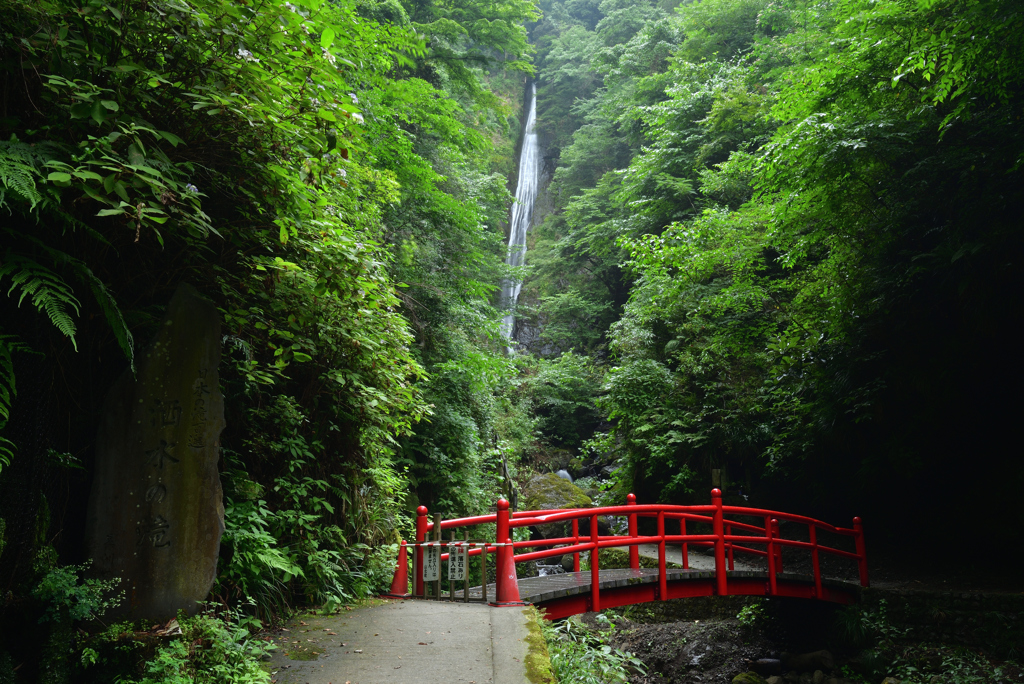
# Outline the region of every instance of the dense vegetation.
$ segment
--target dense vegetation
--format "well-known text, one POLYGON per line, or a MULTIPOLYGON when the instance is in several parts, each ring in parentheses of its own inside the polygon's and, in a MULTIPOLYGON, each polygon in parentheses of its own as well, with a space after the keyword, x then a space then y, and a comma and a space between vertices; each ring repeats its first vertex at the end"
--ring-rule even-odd
MULTIPOLYGON (((732 491, 830 516, 865 515, 875 540, 907 530, 979 531, 967 516, 949 522, 949 502, 978 502, 996 522, 980 531, 995 538, 1024 524, 1016 499, 1024 473, 1012 447, 1022 367, 1013 332, 1022 315, 1024 13, 1012 0, 706 0, 687 2, 636 0, 474 0, 190 1, 0 0, 0 286, 0 629, 0 683, 14 667, 3 649, 34 653, 18 680, 114 677, 106 666, 162 682, 196 654, 148 653, 149 668, 81 653, 114 653, 128 628, 118 626, 88 647, 72 642, 72 625, 103 607, 103 585, 86 578, 82 538, 97 422, 105 393, 151 339, 176 285, 188 281, 219 306, 225 327, 221 383, 228 407, 222 464, 227 526, 213 599, 253 627, 303 603, 333 607, 387 585, 395 544, 418 503, 450 515, 480 512, 535 468, 616 469, 607 497, 635 490, 642 500, 703 501, 713 469, 725 470, 732 491), (539 123, 551 181, 529 247, 520 318, 539 333, 531 354, 505 355, 497 300, 524 85, 536 73, 539 123)), ((245 640, 243 633, 209 617, 185 626, 219 643, 245 640)))
POLYGON ((757 495, 760 502, 801 501, 828 516, 861 514, 878 524, 874 536, 900 535, 900 519, 929 543, 937 538, 935 523, 954 501, 988 501, 997 522, 983 532, 961 515, 945 530, 1005 536, 1024 522, 1013 502, 1024 481, 1012 444, 1021 364, 1011 339, 1021 314, 1022 198, 1021 54, 1024 16, 1015 2, 815 2, 716 0, 680 4, 605 1, 542 3, 546 18, 532 31, 538 51, 539 123, 556 166, 550 192, 552 210, 536 232, 531 275, 523 289, 547 348, 585 353, 605 371, 603 387, 592 392, 606 420, 590 447, 622 462, 619 481, 647 500, 704 497, 714 467, 726 472, 730 491, 757 495))

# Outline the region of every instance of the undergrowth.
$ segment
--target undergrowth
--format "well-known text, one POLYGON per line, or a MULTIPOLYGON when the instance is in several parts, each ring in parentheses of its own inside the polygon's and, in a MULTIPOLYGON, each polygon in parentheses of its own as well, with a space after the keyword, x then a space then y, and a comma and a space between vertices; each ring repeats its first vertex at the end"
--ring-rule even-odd
MULTIPOLYGON (((631 654, 612 647, 604 634, 590 630, 576 618, 570 618, 557 623, 546 623, 543 628, 549 651, 552 672, 559 684, 625 684, 629 679, 631 672, 644 672, 644 664, 631 654)), ((615 627, 603 613, 596 618, 607 621, 610 627, 615 627)))

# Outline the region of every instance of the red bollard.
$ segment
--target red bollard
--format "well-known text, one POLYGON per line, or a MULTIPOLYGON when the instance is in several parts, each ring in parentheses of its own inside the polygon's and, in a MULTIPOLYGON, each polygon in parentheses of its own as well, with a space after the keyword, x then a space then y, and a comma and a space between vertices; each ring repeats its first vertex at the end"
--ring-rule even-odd
MULTIPOLYGON (((635 570, 639 569, 639 557, 638 546, 634 544, 629 547, 629 558, 630 568, 635 570)), ((638 536, 637 525, 637 516, 635 513, 628 516, 628 532, 630 536, 634 538, 638 536)), ((628 506, 636 506, 636 496, 632 493, 627 495, 626 502, 628 506)))
POLYGON ((409 590, 407 559, 407 550, 405 540, 402 540, 400 546, 395 573, 392 581, 390 590, 387 596, 395 598, 405 598, 409 596, 408 588, 409 590))
POLYGON ((428 528, 428 522, 427 518, 428 510, 424 505, 417 508, 416 529, 416 545, 414 555, 414 596, 425 597, 423 577, 423 548, 421 545, 426 539, 428 528))
POLYGON ((496 600, 489 605, 498 606, 511 606, 528 605, 521 600, 518 588, 517 576, 514 559, 514 551, 511 538, 506 538, 506 545, 498 548, 503 560, 497 568, 497 577, 496 600))
POLYGON ((869 583, 868 568, 866 558, 866 553, 862 523, 860 517, 853 517, 853 528, 855 532, 855 546, 858 559, 858 567, 860 583, 862 587, 868 587, 869 583))
POLYGON ((713 515, 713 533, 717 538, 715 542, 715 558, 716 588, 718 596, 724 596, 728 594, 728 590, 724 526, 724 516, 721 489, 715 488, 711 492, 712 504, 715 508, 713 515))
POLYGON ((503 498, 498 500, 496 507, 497 511, 496 518, 496 543, 500 544, 503 539, 505 544, 497 546, 496 573, 496 599, 491 605, 499 606, 514 605, 525 605, 520 598, 514 559, 514 549, 509 533, 510 525, 509 502, 503 498))

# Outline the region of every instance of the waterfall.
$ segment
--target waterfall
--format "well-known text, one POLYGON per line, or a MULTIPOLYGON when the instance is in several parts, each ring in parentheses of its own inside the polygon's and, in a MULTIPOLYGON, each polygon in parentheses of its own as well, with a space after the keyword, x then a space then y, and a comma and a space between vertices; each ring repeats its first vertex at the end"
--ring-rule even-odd
MULTIPOLYGON (((539 149, 537 136, 534 130, 536 111, 536 84, 531 82, 527 108, 528 113, 520 156, 515 201, 512 208, 512 212, 506 264, 510 266, 521 266, 524 262, 526 247, 526 235, 530 226, 539 182, 540 168, 539 149)), ((501 301, 504 307, 513 307, 516 303, 522 287, 522 282, 517 280, 504 280, 502 284, 501 301)), ((507 340, 511 339, 514 323, 514 315, 510 312, 503 319, 501 326, 501 333, 507 340)))

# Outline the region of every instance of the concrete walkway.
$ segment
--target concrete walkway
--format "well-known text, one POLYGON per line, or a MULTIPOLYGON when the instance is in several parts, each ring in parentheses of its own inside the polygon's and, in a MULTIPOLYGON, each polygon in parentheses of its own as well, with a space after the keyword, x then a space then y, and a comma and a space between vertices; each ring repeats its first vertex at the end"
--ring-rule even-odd
POLYGON ((306 617, 292 623, 274 639, 278 648, 269 664, 274 682, 280 684, 527 684, 528 618, 521 607, 494 608, 481 604, 394 600, 345 612, 333 617, 306 617))

